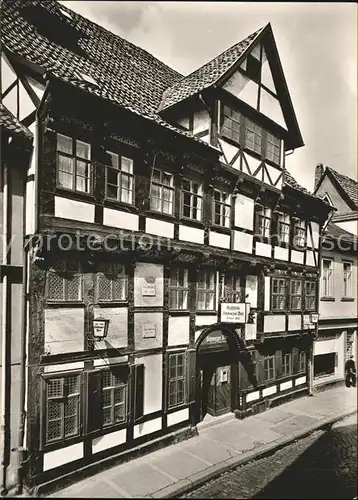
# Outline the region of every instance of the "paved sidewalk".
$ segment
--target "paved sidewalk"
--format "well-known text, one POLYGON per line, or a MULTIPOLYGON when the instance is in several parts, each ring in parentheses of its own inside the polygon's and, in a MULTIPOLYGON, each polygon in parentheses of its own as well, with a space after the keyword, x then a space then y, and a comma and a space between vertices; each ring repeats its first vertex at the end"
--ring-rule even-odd
POLYGON ((231 414, 225 418, 220 418, 217 422, 203 423, 198 426, 199 435, 186 441, 167 447, 121 465, 115 466, 48 496, 54 498, 76 497, 99 498, 174 498, 232 468, 271 452, 317 429, 355 412, 357 408, 357 393, 355 388, 338 387, 312 396, 303 397, 244 420, 235 419, 231 414))

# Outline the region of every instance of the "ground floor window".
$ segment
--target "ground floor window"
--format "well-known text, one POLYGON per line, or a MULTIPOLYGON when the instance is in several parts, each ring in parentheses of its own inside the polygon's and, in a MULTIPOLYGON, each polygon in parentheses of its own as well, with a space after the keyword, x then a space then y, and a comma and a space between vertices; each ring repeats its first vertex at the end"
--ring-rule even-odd
POLYGON ((127 384, 119 372, 115 370, 109 371, 110 370, 101 372, 102 378, 102 396, 101 401, 103 420, 103 426, 109 426, 124 421, 126 418, 127 384))
POLYGON ((332 375, 335 373, 335 369, 336 353, 328 353, 326 354, 314 355, 314 377, 318 378, 321 377, 332 375))
POLYGON ((299 353, 299 357, 298 370, 300 372, 305 372, 306 370, 306 352, 302 351, 299 353))
POLYGON ((185 403, 185 355, 186 354, 182 353, 169 354, 169 396, 168 407, 174 407, 185 403))
POLYGON ((282 355, 282 376, 288 376, 292 374, 292 354, 289 352, 283 352, 282 355))
POLYGON ((269 381, 275 379, 275 355, 264 356, 264 377, 265 381, 269 381))

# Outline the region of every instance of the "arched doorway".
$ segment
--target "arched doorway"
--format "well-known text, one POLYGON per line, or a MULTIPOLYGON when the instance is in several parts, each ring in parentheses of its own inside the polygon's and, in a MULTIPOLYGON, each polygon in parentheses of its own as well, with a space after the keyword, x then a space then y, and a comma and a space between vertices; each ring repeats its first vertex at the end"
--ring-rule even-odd
POLYGON ((203 420, 207 414, 214 416, 218 416, 233 411, 236 407, 237 401, 239 337, 234 329, 230 329, 227 325, 217 324, 203 330, 196 341, 196 368, 195 421, 199 422, 203 420))

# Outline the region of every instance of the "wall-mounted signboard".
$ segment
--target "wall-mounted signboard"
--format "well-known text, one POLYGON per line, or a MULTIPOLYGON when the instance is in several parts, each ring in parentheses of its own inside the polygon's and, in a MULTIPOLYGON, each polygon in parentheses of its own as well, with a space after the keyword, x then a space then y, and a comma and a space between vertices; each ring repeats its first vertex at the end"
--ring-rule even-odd
POLYGON ((144 278, 142 285, 142 296, 156 296, 156 287, 155 278, 147 277, 148 278, 144 278))
POLYGON ((247 305, 244 303, 221 303, 221 310, 220 321, 226 323, 245 323, 247 314, 247 305))

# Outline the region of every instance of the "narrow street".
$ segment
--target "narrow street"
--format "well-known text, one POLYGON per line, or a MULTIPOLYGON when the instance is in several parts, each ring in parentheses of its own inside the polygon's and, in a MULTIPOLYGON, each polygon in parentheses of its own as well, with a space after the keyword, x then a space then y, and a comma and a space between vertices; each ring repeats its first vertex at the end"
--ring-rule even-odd
POLYGON ((324 431, 318 431, 303 439, 284 448, 273 455, 247 464, 227 473, 180 498, 246 498, 269 499, 277 498, 294 499, 352 499, 357 496, 357 415, 355 414, 332 426, 332 430, 324 431))

